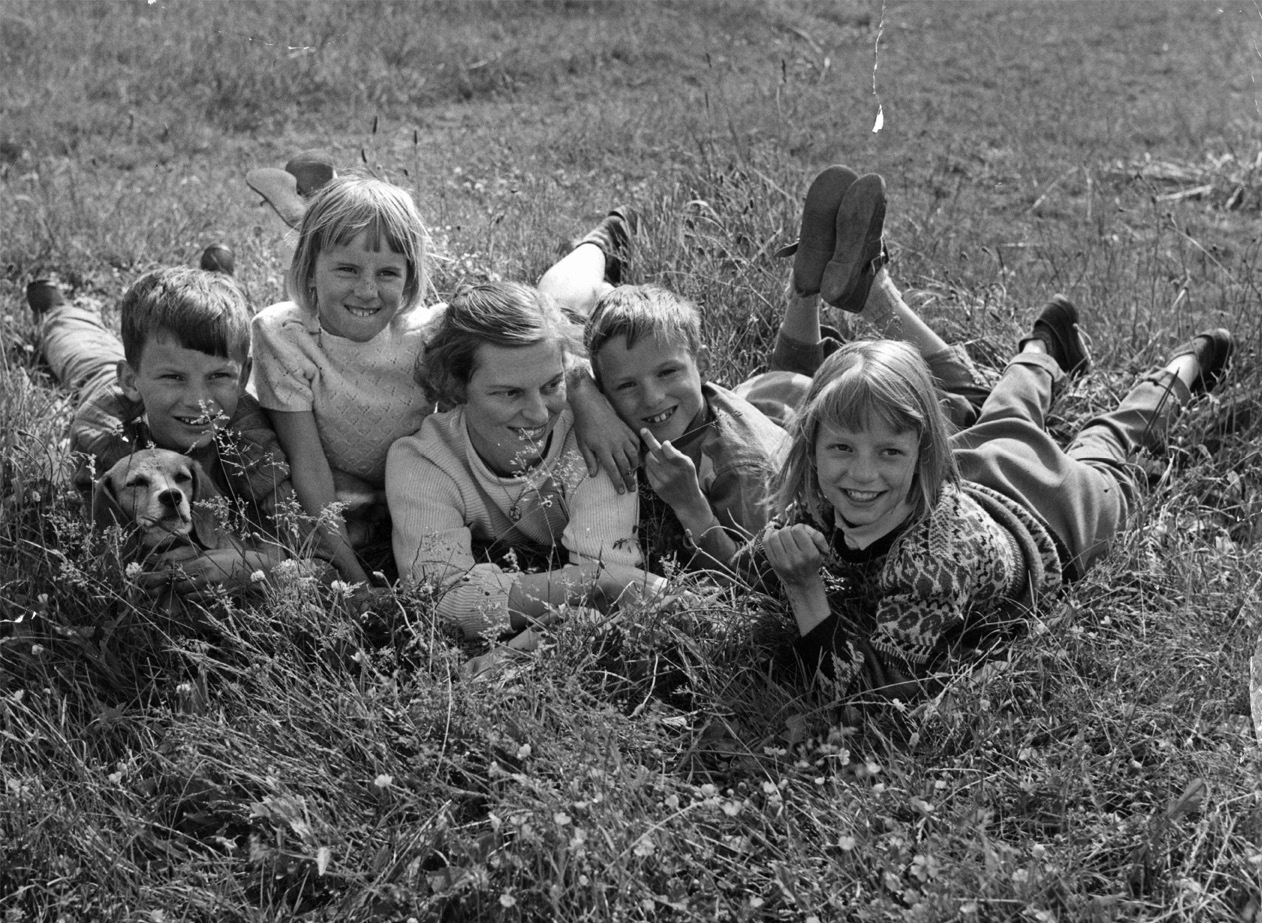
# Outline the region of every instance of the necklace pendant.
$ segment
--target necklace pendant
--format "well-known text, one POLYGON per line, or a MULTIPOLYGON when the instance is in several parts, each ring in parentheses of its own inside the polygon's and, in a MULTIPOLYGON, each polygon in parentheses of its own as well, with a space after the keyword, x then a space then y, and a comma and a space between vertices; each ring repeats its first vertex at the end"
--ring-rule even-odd
POLYGON ((515 501, 509 509, 508 514, 509 519, 514 523, 516 523, 520 521, 522 517, 522 512, 517 503, 515 501))

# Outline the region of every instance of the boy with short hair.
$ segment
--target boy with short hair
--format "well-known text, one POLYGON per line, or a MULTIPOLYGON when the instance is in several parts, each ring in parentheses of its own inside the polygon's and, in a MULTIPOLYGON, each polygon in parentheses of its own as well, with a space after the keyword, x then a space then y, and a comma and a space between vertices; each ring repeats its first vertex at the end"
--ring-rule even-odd
POLYGON ((683 569, 726 569, 737 549, 766 525, 768 487, 777 472, 785 431, 745 399, 703 378, 706 351, 701 342, 699 314, 696 305, 656 285, 619 286, 600 298, 586 325, 585 340, 595 380, 618 415, 645 443, 644 463, 639 470, 639 539, 647 569, 660 574, 670 570, 672 558, 683 569))
POLYGON ((287 462, 268 420, 254 398, 244 391, 250 372, 250 315, 244 295, 229 274, 186 268, 167 268, 145 274, 126 291, 120 305, 121 339, 104 327, 95 309, 67 303, 58 287, 48 279, 35 280, 27 287, 27 300, 40 325, 42 351, 57 379, 79 392, 79 404, 70 430, 71 449, 78 461, 73 481, 89 508, 95 478, 121 459, 142 448, 157 447, 184 453, 199 463, 233 510, 239 512, 255 532, 243 546, 191 555, 187 549, 172 550, 164 563, 175 565, 187 576, 175 588, 193 592, 209 587, 244 585, 257 570, 267 571, 285 556, 266 536, 274 536, 276 508, 292 495, 287 462))

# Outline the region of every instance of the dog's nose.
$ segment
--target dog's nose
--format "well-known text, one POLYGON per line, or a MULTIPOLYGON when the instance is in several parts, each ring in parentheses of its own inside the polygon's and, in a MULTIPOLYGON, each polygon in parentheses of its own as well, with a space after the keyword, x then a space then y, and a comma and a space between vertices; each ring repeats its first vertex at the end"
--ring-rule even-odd
POLYGON ((183 496, 178 489, 171 488, 161 491, 158 495, 158 501, 164 507, 174 511, 179 509, 183 496))

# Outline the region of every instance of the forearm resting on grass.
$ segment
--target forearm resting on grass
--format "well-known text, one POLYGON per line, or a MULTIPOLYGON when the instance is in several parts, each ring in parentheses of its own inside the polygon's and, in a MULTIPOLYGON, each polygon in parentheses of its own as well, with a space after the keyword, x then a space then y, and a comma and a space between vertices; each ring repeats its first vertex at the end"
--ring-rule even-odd
POLYGON ((195 598, 215 595, 217 589, 231 593, 247 588, 268 577, 273 569, 288 556, 280 546, 271 543, 258 547, 237 546, 202 551, 192 546, 183 546, 157 556, 150 561, 137 581, 141 588, 152 594, 159 594, 169 588, 182 598, 195 598))
POLYGON ((520 575, 510 590, 508 601, 511 628, 519 630, 538 624, 546 625, 555 619, 554 610, 562 605, 590 606, 604 610, 636 602, 646 602, 666 593, 666 580, 637 568, 599 563, 568 566, 551 572, 520 575))

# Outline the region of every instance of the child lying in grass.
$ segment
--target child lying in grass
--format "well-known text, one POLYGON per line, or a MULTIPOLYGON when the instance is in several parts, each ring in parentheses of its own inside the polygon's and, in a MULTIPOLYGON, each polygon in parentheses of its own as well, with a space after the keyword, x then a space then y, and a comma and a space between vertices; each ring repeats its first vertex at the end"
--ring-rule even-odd
MULTIPOLYGON (((1084 575, 1124 529, 1142 494, 1142 473, 1129 459, 1140 448, 1162 452, 1168 426, 1182 404, 1217 384, 1233 350, 1231 334, 1221 329, 1206 331, 1176 351, 1166 366, 1140 380, 1115 410, 1089 421, 1065 450, 1045 431, 1046 416, 1068 378, 1084 373, 1090 363, 1074 305, 1059 295, 1045 305, 971 426, 953 435, 928 366, 914 348, 889 340, 855 342, 840 348, 818 369, 790 428, 791 445, 775 497, 776 520, 757 540, 753 554, 777 580, 800 633, 798 652, 806 670, 829 677, 842 692, 860 688, 905 699, 918 695, 952 656, 1008 631, 1066 583, 1084 575)), ((882 184, 869 182, 840 204, 866 255, 878 253, 884 209, 882 184)), ((871 262, 851 259, 852 272, 843 279, 794 267, 806 288, 833 287, 825 296, 845 306, 874 281, 871 262)))
POLYGON ((138 449, 156 447, 183 453, 198 463, 233 511, 238 513, 256 535, 232 546, 191 555, 187 548, 174 548, 150 558, 139 584, 153 590, 185 596, 247 586, 253 574, 268 572, 285 556, 275 541, 277 508, 292 495, 287 464, 266 416, 245 389, 250 369, 250 316, 244 295, 229 275, 193 269, 169 268, 145 274, 125 292, 120 307, 121 337, 105 328, 95 310, 68 302, 50 280, 36 280, 27 288, 27 299, 40 327, 42 352, 59 380, 78 391, 80 402, 71 426, 70 441, 77 463, 73 481, 89 508, 95 478, 138 449))

